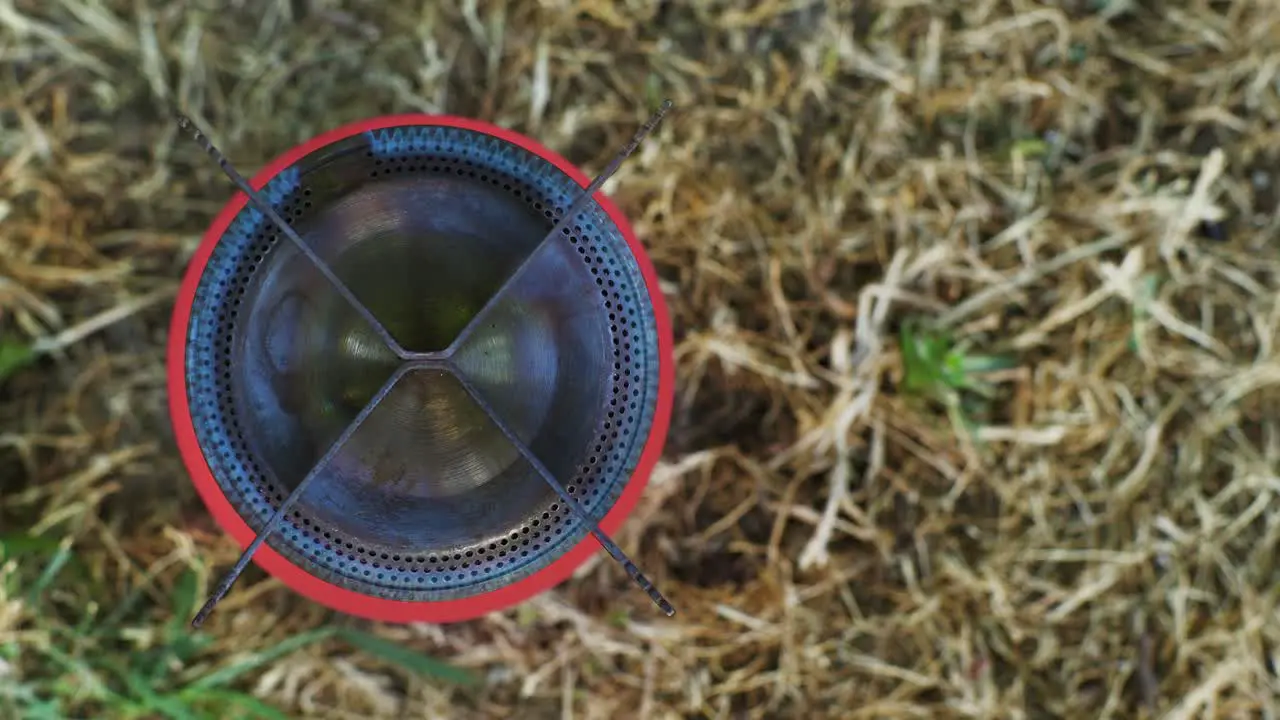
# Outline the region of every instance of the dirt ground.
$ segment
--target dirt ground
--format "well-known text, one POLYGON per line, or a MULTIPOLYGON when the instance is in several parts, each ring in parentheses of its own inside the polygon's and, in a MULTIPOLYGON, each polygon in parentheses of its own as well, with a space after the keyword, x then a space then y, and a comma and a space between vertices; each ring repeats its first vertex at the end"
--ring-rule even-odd
POLYGON ((1280 6, 1269 0, 885 0, 874 2, 580 0, 423 2, 299 0, 0 0, 0 717, 631 718, 1265 718, 1280 712, 1277 540, 1280 536, 1278 161, 1280 145, 1280 6), (606 189, 632 219, 659 272, 675 322, 679 389, 664 460, 619 540, 681 610, 668 621, 600 554, 572 581, 518 609, 454 626, 380 626, 336 617, 252 568, 199 634, 184 631, 192 607, 239 554, 194 495, 175 448, 166 410, 164 347, 175 288, 202 232, 233 190, 214 164, 172 124, 170 104, 192 115, 247 175, 294 144, 342 123, 391 112, 444 112, 481 118, 536 137, 592 174, 600 170, 664 96, 677 108, 606 189))

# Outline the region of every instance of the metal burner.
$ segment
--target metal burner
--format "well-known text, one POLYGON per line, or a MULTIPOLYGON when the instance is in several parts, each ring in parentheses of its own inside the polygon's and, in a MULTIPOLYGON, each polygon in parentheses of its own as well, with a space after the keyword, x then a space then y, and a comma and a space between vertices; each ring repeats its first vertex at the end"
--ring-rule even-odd
MULTIPOLYGON (((467 127, 406 124, 341 139, 300 158, 250 198, 274 209, 278 223, 250 203, 236 215, 210 255, 194 294, 185 343, 185 386, 196 438, 216 484, 250 528, 277 552, 318 579, 374 598, 420 602, 470 598, 537 573, 592 531, 666 609, 665 601, 593 525, 616 501, 640 461, 659 397, 659 330, 645 279, 626 238, 597 201, 559 167, 514 143, 467 127)), ((654 118, 603 176, 608 176, 656 122, 654 118)), ((242 563, 198 618, 226 591, 242 563)), ((239 178, 210 146, 234 180, 239 178)))

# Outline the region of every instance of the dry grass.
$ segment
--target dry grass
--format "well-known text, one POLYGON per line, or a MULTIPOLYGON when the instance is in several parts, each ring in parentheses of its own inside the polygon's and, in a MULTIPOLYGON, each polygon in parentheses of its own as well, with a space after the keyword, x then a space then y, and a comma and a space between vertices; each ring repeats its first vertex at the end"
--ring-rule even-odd
POLYGON ((801 3, 563 0, 438 3, 316 0, 0 0, 0 339, 0 364, 17 365, 0 394, 0 717, 172 717, 250 696, 295 717, 1262 718, 1280 710, 1276 543, 1280 536, 1277 162, 1280 144, 1280 7, 1269 0, 982 0, 801 3), (661 273, 677 326, 680 390, 666 460, 621 540, 682 611, 668 622, 609 563, 597 560, 574 581, 520 609, 458 626, 369 627, 370 632, 480 674, 480 686, 460 687, 326 635, 279 648, 282 639, 343 622, 252 571, 195 639, 169 625, 237 554, 190 491, 167 428, 162 350, 172 291, 204 227, 231 192, 218 170, 173 128, 164 103, 181 104, 246 172, 318 131, 371 115, 418 110, 478 116, 535 136, 594 173, 665 95, 678 109, 609 188, 632 218, 661 273))

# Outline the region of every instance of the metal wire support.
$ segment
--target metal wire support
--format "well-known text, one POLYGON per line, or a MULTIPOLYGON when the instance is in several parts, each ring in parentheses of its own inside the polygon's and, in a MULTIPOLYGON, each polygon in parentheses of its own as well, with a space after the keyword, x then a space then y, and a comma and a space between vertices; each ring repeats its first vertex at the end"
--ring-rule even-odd
POLYGON ((531 262, 538 249, 556 237, 635 150, 673 106, 667 99, 601 173, 588 185, 532 251, 444 351, 422 353, 406 351, 367 308, 288 224, 235 169, 229 161, 185 114, 175 113, 179 127, 186 132, 204 149, 255 208, 264 214, 305 256, 390 349, 404 362, 370 400, 297 486, 283 501, 192 620, 192 627, 199 628, 230 589, 253 557, 314 480, 401 379, 417 369, 444 369, 458 380, 477 404, 520 454, 556 493, 614 560, 620 563, 632 579, 668 617, 674 615, 675 609, 579 503, 575 500, 530 449, 493 410, 466 377, 453 366, 449 359, 531 262))
POLYGON ((285 499, 240 557, 232 570, 225 575, 192 621, 192 626, 197 628, 201 626, 247 566, 253 556, 322 471, 401 379, 415 369, 435 365, 420 361, 412 361, 399 367, 344 430, 321 459, 316 463, 299 484, 285 499))
POLYGON ((232 166, 230 162, 195 125, 189 118, 180 113, 175 113, 179 127, 188 133, 217 163, 227 176, 248 198, 250 203, 267 217, 297 248, 316 268, 344 299, 374 331, 386 346, 402 359, 409 359, 410 353, 402 347, 372 313, 333 272, 329 267, 302 239, 290 225, 255 191, 244 177, 232 166))
POLYGON ((675 615, 675 609, 611 538, 600 529, 574 497, 570 495, 550 471, 489 404, 467 378, 461 372, 453 372, 454 376, 505 437, 572 511, 589 526, 590 532, 607 552, 622 565, 628 574, 648 595, 653 602, 669 617, 675 615))
POLYGON ((613 176, 625 160, 632 155, 642 142, 661 121, 673 106, 672 100, 665 100, 651 117, 636 133, 628 144, 617 154, 600 174, 589 184, 544 237, 529 253, 523 261, 460 332, 458 336, 442 354, 449 358, 456 350, 461 347, 476 328, 482 326, 485 318, 498 304, 500 300, 534 261, 540 249, 562 232, 572 222, 572 218, 580 212, 609 178, 613 176))

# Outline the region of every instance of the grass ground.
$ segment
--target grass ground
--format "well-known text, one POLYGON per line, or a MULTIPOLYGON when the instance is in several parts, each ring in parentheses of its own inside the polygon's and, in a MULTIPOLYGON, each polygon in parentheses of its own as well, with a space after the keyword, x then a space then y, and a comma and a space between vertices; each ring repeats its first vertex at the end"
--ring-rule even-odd
POLYGON ((985 0, 860 2, 520 0, 447 3, 303 0, 0 0, 0 683, 0 718, 319 717, 1261 718, 1280 712, 1278 355, 1280 6, 1268 0, 985 0), (163 348, 174 287, 207 222, 232 193, 214 166, 172 126, 165 104, 182 105, 245 172, 319 131, 375 114, 420 111, 478 116, 534 136, 595 173, 664 96, 678 108, 610 188, 653 254, 676 322, 680 390, 665 460, 620 539, 682 611, 665 621, 610 563, 595 561, 575 580, 519 609, 456 626, 379 627, 335 617, 252 570, 198 635, 184 630, 192 605, 237 555, 190 490, 167 424, 163 348))

